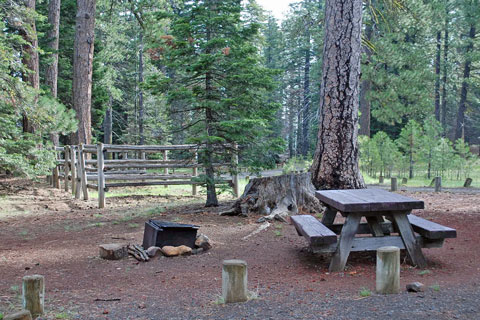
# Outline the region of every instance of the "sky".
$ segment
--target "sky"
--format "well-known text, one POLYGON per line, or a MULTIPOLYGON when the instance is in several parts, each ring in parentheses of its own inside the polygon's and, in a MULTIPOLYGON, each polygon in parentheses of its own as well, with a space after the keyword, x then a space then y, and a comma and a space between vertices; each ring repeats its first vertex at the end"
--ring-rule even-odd
POLYGON ((268 11, 271 11, 276 18, 280 21, 283 20, 283 13, 287 11, 290 3, 296 2, 292 0, 257 0, 257 3, 261 5, 262 7, 268 11))

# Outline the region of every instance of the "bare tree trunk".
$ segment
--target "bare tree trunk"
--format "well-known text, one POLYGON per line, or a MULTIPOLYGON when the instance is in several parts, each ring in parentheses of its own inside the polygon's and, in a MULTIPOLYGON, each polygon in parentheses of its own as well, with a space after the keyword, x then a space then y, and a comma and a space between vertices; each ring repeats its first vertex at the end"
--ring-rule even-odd
POLYGON ((295 153, 294 152, 294 126, 293 124, 294 120, 294 116, 293 105, 289 103, 288 110, 288 142, 289 156, 290 158, 294 157, 295 153))
POLYGON ((476 31, 475 25, 473 22, 470 26, 468 44, 466 48, 464 69, 463 78, 460 96, 460 100, 458 109, 456 126, 455 135, 455 140, 463 138, 463 136, 465 121, 466 102, 468 91, 468 82, 470 77, 471 65, 471 59, 470 54, 473 49, 473 42, 475 37, 476 31))
POLYGON ((92 81, 93 65, 94 43, 95 11, 96 13, 96 0, 77 0, 76 29, 74 47, 73 72, 73 107, 76 112, 76 116, 78 121, 78 131, 71 136, 71 144, 77 144, 82 143, 87 144, 91 144, 91 111, 92 81))
POLYGON ((305 158, 307 156, 309 149, 309 130, 310 120, 309 122, 310 114, 310 33, 309 26, 305 26, 306 30, 306 43, 304 69, 304 79, 303 102, 303 129, 302 136, 303 134, 302 149, 302 154, 305 158))
POLYGON ((435 70, 435 85, 434 89, 435 109, 435 119, 440 122, 440 76, 441 78, 440 71, 441 47, 441 33, 439 30, 437 33, 437 40, 436 38, 437 44, 436 49, 435 70))
POLYGON ((318 139, 316 151, 311 170, 312 174, 312 182, 317 189, 331 189, 364 188, 365 185, 358 166, 358 147, 357 143, 358 129, 359 85, 361 50, 361 40, 362 0, 327 0, 325 15, 325 34, 323 62, 322 84, 320 98, 320 113, 318 139))
POLYGON ((142 83, 144 82, 143 71, 143 32, 140 32, 139 40, 140 44, 139 55, 139 73, 138 77, 139 85, 139 99, 138 103, 139 111, 139 144, 142 145, 145 143, 144 130, 144 111, 143 94, 142 83))
MULTIPOLYGON (((47 34, 47 38, 50 39, 48 46, 53 52, 51 56, 52 60, 46 67, 46 71, 45 80, 48 87, 50 88, 51 94, 54 98, 57 98, 57 90, 58 68, 58 59, 59 37, 60 16, 61 0, 50 0, 48 7, 48 22, 51 26, 47 34)), ((59 136, 57 132, 53 132, 50 134, 50 138, 55 146, 59 146, 59 136)))
POLYGON ((448 0, 445 1, 446 11, 444 31, 445 32, 444 37, 444 52, 443 63, 444 63, 443 67, 442 88, 441 114, 441 120, 443 131, 443 135, 445 138, 447 129, 446 130, 447 105, 446 107, 447 99, 447 92, 446 88, 447 84, 447 73, 448 59, 449 33, 448 31, 449 19, 448 0))
MULTIPOLYGON (((360 89, 360 100, 359 104, 360 112, 359 126, 360 124, 359 133, 361 135, 365 135, 370 137, 370 127, 371 107, 370 100, 366 98, 368 93, 371 89, 371 83, 370 79, 362 79, 360 89)), ((368 42, 372 40, 373 32, 373 28, 372 23, 366 25, 365 36, 368 42)), ((362 47, 367 57, 366 64, 369 64, 371 59, 372 53, 372 49, 366 45, 362 47)))
MULTIPOLYGON (((26 43, 22 45, 22 62, 28 70, 28 73, 24 75, 24 78, 29 85, 39 91, 39 67, 38 44, 35 19, 30 17, 25 22, 27 27, 19 31, 26 42, 26 43)), ((34 127, 26 113, 22 115, 23 132, 34 133, 34 127)), ((25 0, 25 6, 33 12, 35 12, 36 2, 35 0, 25 0)), ((34 100, 35 105, 37 103, 38 97, 36 96, 34 100)))
MULTIPOLYGON (((216 195, 215 180, 215 174, 213 164, 213 147, 209 139, 214 133, 212 126, 213 121, 214 123, 214 117, 213 112, 210 106, 207 106, 205 110, 206 110, 206 115, 205 122, 207 135, 206 148, 205 170, 207 181, 206 180, 207 192, 207 198, 205 206, 208 207, 218 206, 218 200, 216 195)), ((206 100, 209 101, 213 96, 212 91, 213 93, 212 81, 213 81, 211 72, 207 72, 205 76, 205 80, 206 100)), ((206 30, 206 38, 207 42, 210 41, 211 33, 210 27, 207 23, 206 30)), ((211 53, 210 45, 206 50, 207 55, 211 53)))
POLYGON ((295 154, 298 156, 302 156, 303 142, 303 138, 302 129, 303 131, 302 123, 303 115, 302 108, 302 104, 299 100, 297 111, 297 125, 296 142, 297 142, 296 146, 296 150, 295 154))

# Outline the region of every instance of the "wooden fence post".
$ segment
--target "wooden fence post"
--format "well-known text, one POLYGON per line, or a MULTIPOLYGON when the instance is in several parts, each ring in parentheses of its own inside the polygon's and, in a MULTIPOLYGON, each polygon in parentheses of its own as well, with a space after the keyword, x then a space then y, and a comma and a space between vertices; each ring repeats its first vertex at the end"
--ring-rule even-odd
MULTIPOLYGON (((168 150, 163 150, 163 159, 164 161, 168 161, 168 150)), ((169 169, 167 168, 164 169, 164 174, 167 175, 169 174, 169 169)), ((165 185, 165 188, 168 188, 168 185, 165 185)), ((167 180, 166 180, 164 181, 169 181, 167 180)))
POLYGON ((80 199, 80 195, 82 186, 81 179, 82 174, 80 162, 80 145, 76 146, 76 176, 75 195, 75 199, 80 199))
POLYGON ((52 185, 55 189, 56 188, 60 189, 59 174, 59 170, 58 163, 59 157, 60 159, 59 152, 58 154, 55 148, 55 166, 53 170, 53 178, 52 185))
POLYGON ((44 310, 44 304, 45 288, 44 277, 40 275, 32 275, 23 277, 23 288, 22 292, 23 298, 22 304, 24 309, 29 310, 33 317, 35 318, 43 314, 44 310))
POLYGON ((397 179, 396 177, 392 177, 391 180, 391 190, 392 192, 397 191, 397 179))
POLYGON ((98 189, 98 204, 99 208, 104 208, 105 206, 105 188, 104 167, 104 147, 103 143, 99 143, 97 146, 97 169, 98 183, 97 181, 98 189))
POLYGON ((234 146, 234 150, 232 156, 233 176, 232 175, 233 190, 235 197, 239 198, 239 185, 238 166, 238 146, 235 142, 234 146))
POLYGON ((435 192, 441 192, 442 190, 442 178, 440 177, 435 177, 435 192))
POLYGON ((71 177, 71 181, 72 193, 76 191, 76 185, 77 179, 76 181, 77 176, 76 157, 76 148, 73 144, 71 147, 70 145, 70 163, 71 177))
POLYGON ((78 158, 80 168, 81 176, 80 175, 82 189, 83 193, 83 198, 84 200, 88 200, 88 188, 87 184, 86 167, 85 160, 84 145, 80 143, 79 148, 79 160, 78 158))
POLYGON ((64 158, 65 156, 64 163, 64 190, 68 192, 69 190, 68 184, 69 168, 69 160, 70 156, 69 155, 70 147, 68 146, 64 146, 64 158))
MULTIPOLYGON (((197 175, 198 177, 198 167, 194 166, 192 170, 192 176, 196 177, 197 175)), ((196 184, 192 184, 192 195, 197 195, 197 186, 196 184)), ((195 151, 194 162, 195 165, 199 164, 198 163, 198 153, 199 152, 195 151)))
POLYGON ((247 263, 242 260, 223 260, 222 277, 222 296, 225 303, 243 302, 248 300, 247 289, 247 263))

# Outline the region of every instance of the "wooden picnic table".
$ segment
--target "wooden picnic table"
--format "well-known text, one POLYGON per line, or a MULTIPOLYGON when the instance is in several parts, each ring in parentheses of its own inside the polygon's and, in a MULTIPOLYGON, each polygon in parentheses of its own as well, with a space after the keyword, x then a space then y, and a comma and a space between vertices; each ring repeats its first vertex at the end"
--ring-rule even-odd
POLYGON ((426 264, 426 260, 422 252, 421 247, 428 248, 441 247, 445 238, 451 238, 456 237, 456 230, 435 223, 410 214, 413 209, 424 209, 424 202, 398 194, 379 189, 357 189, 353 190, 331 190, 317 191, 316 196, 327 208, 320 222, 312 216, 306 215, 291 216, 292 222, 300 235, 304 236, 308 239, 313 252, 322 253, 333 252, 329 270, 333 272, 344 270, 350 251, 372 251, 384 246, 396 246, 402 249, 406 249, 413 264, 423 268, 426 264), (338 211, 345 219, 344 224, 333 224, 338 211), (360 237, 356 234, 362 234, 367 236, 360 237), (362 216, 367 221, 362 223, 362 216))

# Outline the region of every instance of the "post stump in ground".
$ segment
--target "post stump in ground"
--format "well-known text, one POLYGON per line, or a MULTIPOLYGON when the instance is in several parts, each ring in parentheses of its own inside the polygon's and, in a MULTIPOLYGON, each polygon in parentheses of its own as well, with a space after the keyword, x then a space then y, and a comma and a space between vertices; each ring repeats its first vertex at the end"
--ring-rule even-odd
POLYGON ((247 263, 242 260, 223 260, 222 277, 222 296, 225 303, 243 302, 248 300, 247 291, 247 263))
POLYGON ((4 320, 32 320, 32 317, 30 311, 26 310, 21 310, 23 311, 16 312, 16 313, 5 316, 4 320))
POLYGON ((392 192, 397 191, 397 179, 396 177, 392 177, 391 180, 391 190, 392 192))
POLYGON ((33 275, 29 276, 25 276, 23 279, 23 308, 30 311, 30 312, 35 319, 38 316, 43 314, 44 310, 45 285, 44 281, 44 277, 40 275, 33 275))
POLYGON ((377 249, 376 276, 376 289, 377 293, 384 294, 395 294, 400 292, 400 248, 393 246, 380 247, 382 248, 377 249))
POLYGON ((435 177, 434 182, 435 180, 435 192, 441 192, 442 190, 442 178, 440 177, 435 177))

